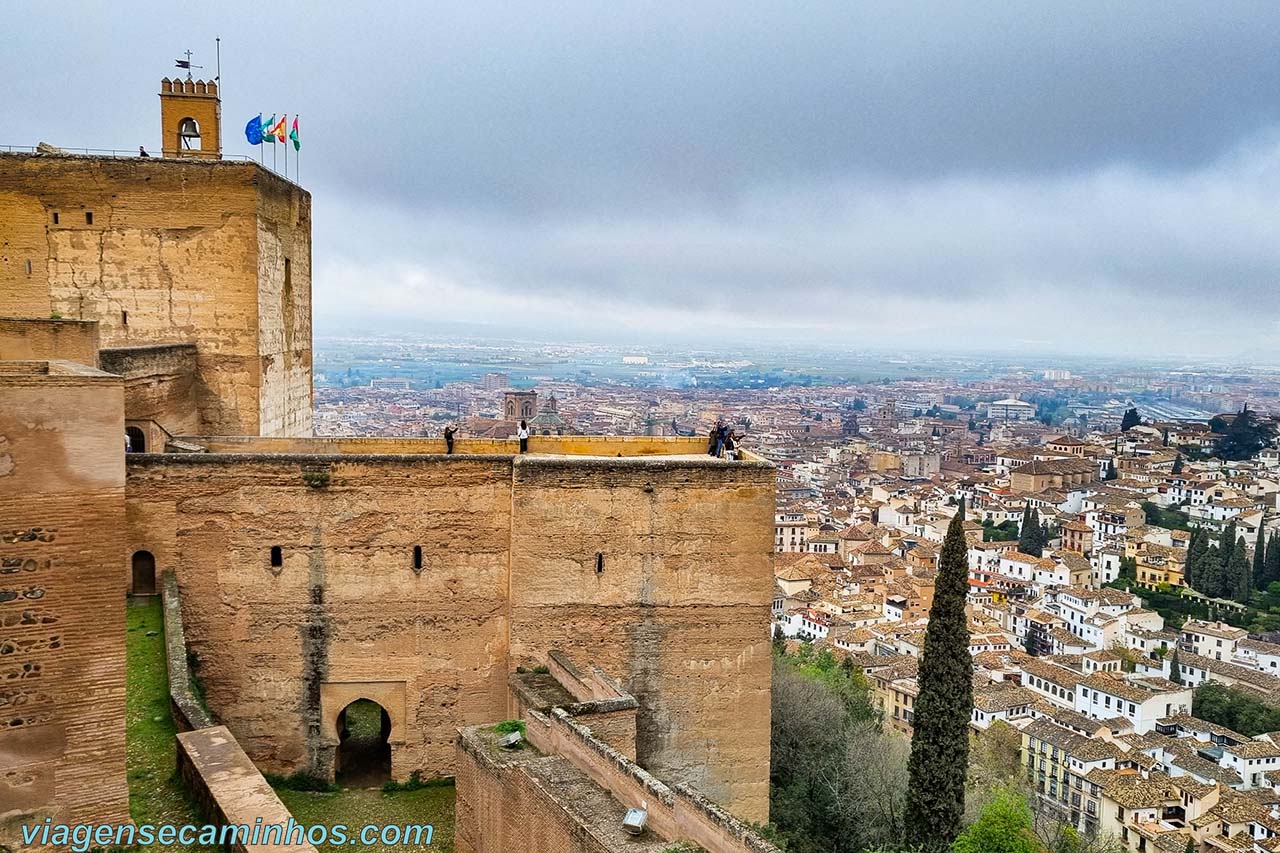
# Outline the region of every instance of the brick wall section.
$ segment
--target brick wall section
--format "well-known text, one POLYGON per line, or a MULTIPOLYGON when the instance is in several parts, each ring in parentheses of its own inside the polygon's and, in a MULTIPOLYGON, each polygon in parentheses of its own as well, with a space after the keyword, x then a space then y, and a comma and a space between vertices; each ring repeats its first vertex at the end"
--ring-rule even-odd
POLYGON ((0 360, 62 360, 75 362, 91 367, 98 366, 99 339, 97 323, 92 321, 40 319, 24 319, 0 317, 0 360))
MULTIPOLYGON (((177 762, 179 775, 208 820, 219 826, 253 825, 260 819, 263 826, 279 825, 287 829, 292 816, 225 727, 217 726, 177 734, 177 762)), ((315 847, 295 835, 295 843, 282 843, 288 836, 259 836, 268 839, 270 843, 246 843, 239 838, 228 847, 236 853, 267 853, 272 850, 284 853, 315 853, 315 847)))
POLYGON ((18 847, 17 824, 50 816, 56 822, 125 822, 129 819, 125 769, 125 588, 122 575, 110 570, 123 555, 124 480, 122 390, 119 378, 69 362, 40 363, 0 361, 0 569, 0 733, 0 843, 18 847))
POLYGON ((671 846, 653 833, 634 839, 621 833, 620 825, 625 809, 562 758, 537 755, 528 748, 509 753, 495 746, 491 731, 473 727, 459 734, 456 783, 455 850, 459 853, 659 853, 671 846))
POLYGON ((199 344, 200 431, 218 434, 257 434, 264 428, 306 435, 311 427, 310 272, 310 195, 255 164, 242 162, 0 154, 0 229, 10 261, 0 265, 0 315, 48 318, 53 311, 67 319, 98 320, 103 347, 182 342, 199 344), (290 313, 307 336, 295 337, 287 370, 281 373, 276 338, 282 339, 279 316, 286 313, 274 281, 282 280, 285 251, 291 259, 290 313), (261 317, 260 289, 276 307, 261 317))
POLYGON ((526 735, 532 745, 541 752, 563 756, 622 804, 629 807, 644 806, 648 809, 648 825, 663 838, 696 843, 709 853, 779 853, 778 848, 758 836, 750 827, 686 786, 670 787, 595 736, 564 709, 556 708, 547 716, 533 710, 525 714, 526 735))
MULTIPOLYGON (((204 392, 200 390, 197 347, 193 344, 163 344, 146 346, 103 349, 100 354, 100 365, 103 370, 122 376, 125 381, 125 419, 130 420, 153 420, 171 435, 189 432, 200 427, 199 400, 204 392)), ((163 446, 147 448, 155 453, 163 450, 163 446)))
POLYGON ((770 660, 768 647, 774 474, 769 465, 684 458, 569 459, 414 455, 357 456, 172 454, 128 460, 128 547, 153 552, 158 570, 175 570, 181 588, 188 643, 199 657, 208 704, 265 771, 330 773, 335 742, 320 709, 325 684, 402 683, 406 710, 403 745, 393 747, 393 775, 454 773, 456 727, 503 719, 508 711, 507 675, 518 665, 534 667, 552 647, 601 664, 640 702, 635 753, 665 779, 689 783, 749 820, 767 816, 770 660), (324 472, 327 486, 308 487, 303 472, 324 472), (272 545, 282 547, 282 567, 269 565, 272 545), (423 570, 413 570, 413 546, 422 547, 423 570), (595 574, 595 553, 606 554, 604 573, 595 574))

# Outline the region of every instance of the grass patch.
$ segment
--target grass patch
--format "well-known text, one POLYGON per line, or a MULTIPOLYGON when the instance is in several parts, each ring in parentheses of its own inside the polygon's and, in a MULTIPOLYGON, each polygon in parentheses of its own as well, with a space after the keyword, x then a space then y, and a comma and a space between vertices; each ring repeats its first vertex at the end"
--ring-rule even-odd
MULTIPOLYGON (((345 824, 352 833, 367 824, 393 824, 399 826, 429 824, 433 826, 433 840, 427 850, 451 853, 454 849, 454 812, 455 790, 451 780, 440 782, 432 781, 421 783, 418 789, 390 792, 368 789, 344 789, 335 793, 313 793, 276 788, 277 794, 299 823, 306 825, 319 824, 328 825, 345 824)), ((360 850, 379 853, 409 849, 391 845, 359 845, 360 850)), ((355 849, 347 845, 321 845, 318 849, 323 853, 355 849)))
POLYGON ((526 726, 524 720, 507 720, 498 723, 493 726, 493 731, 500 735, 508 734, 514 732, 519 732, 523 738, 526 726))
POLYGON ((264 778, 273 788, 296 791, 315 792, 334 792, 339 790, 338 786, 325 779, 315 776, 304 771, 297 771, 289 776, 282 776, 275 774, 264 774, 264 778))
MULTIPOLYGON (((163 614, 160 597, 132 599, 127 608, 127 683, 126 722, 127 766, 130 812, 136 824, 187 823, 204 824, 203 819, 188 797, 176 774, 176 728, 171 717, 163 629, 163 614)), ((189 850, 214 851, 214 846, 192 846, 189 850)), ((135 850, 162 850, 159 844, 135 850)))

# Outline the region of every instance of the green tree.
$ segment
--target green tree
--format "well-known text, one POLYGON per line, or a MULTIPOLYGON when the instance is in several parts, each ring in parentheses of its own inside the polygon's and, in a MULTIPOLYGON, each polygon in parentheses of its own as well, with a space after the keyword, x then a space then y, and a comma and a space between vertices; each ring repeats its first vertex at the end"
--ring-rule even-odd
POLYGON ((963 500, 950 524, 944 540, 917 681, 918 689, 914 715, 905 824, 911 840, 934 852, 947 849, 960 832, 965 803, 965 777, 968 764, 969 726, 973 706, 972 683, 973 674, 965 609, 968 586, 967 549, 963 526, 965 513, 963 500))
POLYGON ((1237 461, 1251 459, 1270 443, 1276 433, 1276 424, 1271 421, 1263 421, 1246 405, 1236 416, 1222 434, 1215 446, 1215 454, 1224 460, 1237 461))
POLYGON ((1203 592, 1200 579, 1204 561, 1209 545, 1207 537, 1203 529, 1197 527, 1192 531, 1188 549, 1188 554, 1184 569, 1184 583, 1193 589, 1203 592))
POLYGON ((1171 471, 1173 474, 1177 475, 1182 473, 1184 469, 1184 462, 1182 454, 1178 453, 1174 461, 1171 471))
POLYGON ((1044 544, 1038 510, 1032 508, 1029 503, 1024 510, 1023 522, 1020 530, 1018 550, 1023 553, 1038 557, 1042 556, 1044 544))
POLYGON ((1254 549, 1252 568, 1252 576, 1254 584, 1258 590, 1265 590, 1269 582, 1266 569, 1266 541, 1264 524, 1260 523, 1254 549))
POLYGON ((1198 853, 1198 849, 1195 840, 1192 838, 1188 838, 1186 847, 1184 853, 1198 853))
POLYGON ((1032 813, 1024 797, 1009 789, 1001 789, 987 804, 977 819, 958 835, 951 847, 952 853, 1040 853, 1041 845, 1033 830, 1032 813))
POLYGON ((1271 707, 1253 696, 1215 681, 1206 681, 1196 688, 1193 694, 1193 707, 1192 712, 1194 716, 1226 727, 1250 737, 1272 731, 1280 730, 1280 709, 1271 707))
POLYGON ((1214 544, 1210 544, 1204 557, 1202 565, 1198 572, 1200 586, 1196 588, 1205 595, 1212 597, 1221 597, 1224 583, 1225 571, 1221 561, 1220 548, 1214 544))
MULTIPOLYGON (((1230 554, 1225 572, 1223 593, 1222 597, 1229 597, 1242 603, 1248 603, 1252 586, 1250 579, 1250 566, 1244 536, 1237 537, 1234 545, 1230 550, 1230 554)), ((1223 548, 1227 547, 1224 541, 1223 548)))
POLYGON ((1179 648, 1177 643, 1175 643, 1171 660, 1170 661, 1170 675, 1169 680, 1175 684, 1181 685, 1183 681, 1182 675, 1180 671, 1180 665, 1179 648))
POLYGON ((1111 481, 1118 478, 1118 472, 1114 460, 1109 460, 1106 470, 1103 477, 1104 481, 1111 481))
POLYGON ((1276 531, 1271 537, 1267 548, 1265 569, 1268 580, 1268 586, 1272 583, 1280 582, 1280 531, 1276 531))
POLYGON ((1238 528, 1237 523, 1233 518, 1223 529, 1219 538, 1219 559, 1223 569, 1221 590, 1219 593, 1219 597, 1229 597, 1229 592, 1225 592, 1230 588, 1229 564, 1234 550, 1234 546, 1238 536, 1238 528))
POLYGON ((1125 411, 1121 424, 1121 431, 1125 432, 1142 423, 1141 418, 1136 407, 1132 407, 1125 411))

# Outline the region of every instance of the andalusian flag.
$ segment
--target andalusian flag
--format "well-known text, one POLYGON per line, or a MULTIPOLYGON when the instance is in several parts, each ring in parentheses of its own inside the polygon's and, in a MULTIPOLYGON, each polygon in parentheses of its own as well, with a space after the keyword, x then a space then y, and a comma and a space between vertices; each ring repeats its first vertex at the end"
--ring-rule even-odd
POLYGON ((282 143, 286 141, 286 130, 287 114, 282 114, 278 122, 273 125, 268 132, 273 138, 272 143, 278 140, 282 143))
POLYGON ((261 134, 263 142, 275 143, 275 137, 272 129, 276 122, 276 117, 273 113, 271 118, 262 122, 261 127, 261 134))
POLYGON ((289 137, 296 151, 300 151, 300 143, 298 117, 295 115, 289 137))

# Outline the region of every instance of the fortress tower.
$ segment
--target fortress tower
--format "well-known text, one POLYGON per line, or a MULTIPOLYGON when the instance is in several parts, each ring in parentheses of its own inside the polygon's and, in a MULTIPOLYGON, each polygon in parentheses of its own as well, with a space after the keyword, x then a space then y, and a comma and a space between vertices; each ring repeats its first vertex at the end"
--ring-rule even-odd
MULTIPOLYGON (((312 420, 310 193, 254 162, 220 160, 217 84, 207 81, 163 80, 161 98, 165 157, 98 157, 45 154, 0 154, 0 318, 91 323, 103 353, 101 366, 126 378, 126 421, 149 421, 157 434, 310 435, 312 420), (130 383, 143 393, 129 394, 130 383)), ((31 350, 29 333, 21 342, 24 358, 73 358, 66 352, 31 350)), ((16 357, 0 335, 0 359, 16 357)))
POLYGON ((187 80, 162 78, 160 91, 163 156, 167 158, 186 157, 210 159, 221 159, 220 102, 217 83, 213 81, 193 80, 189 74, 187 80))

